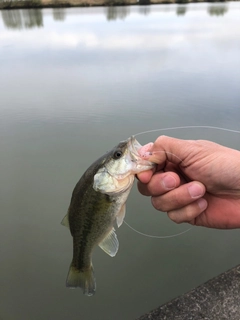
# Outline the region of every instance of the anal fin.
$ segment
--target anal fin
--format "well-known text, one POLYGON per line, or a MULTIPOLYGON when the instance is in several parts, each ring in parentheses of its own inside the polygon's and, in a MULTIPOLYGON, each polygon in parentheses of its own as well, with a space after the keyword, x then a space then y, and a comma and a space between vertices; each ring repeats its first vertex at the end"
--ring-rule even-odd
POLYGON ((119 247, 119 243, 114 228, 111 229, 111 230, 99 244, 99 247, 109 255, 112 257, 114 257, 115 256, 117 252, 119 247))

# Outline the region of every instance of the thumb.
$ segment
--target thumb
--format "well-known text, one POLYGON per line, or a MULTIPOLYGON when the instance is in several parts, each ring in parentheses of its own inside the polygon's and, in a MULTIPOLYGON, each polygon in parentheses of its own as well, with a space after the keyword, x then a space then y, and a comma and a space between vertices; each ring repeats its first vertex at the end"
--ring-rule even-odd
POLYGON ((164 164, 167 160, 173 163, 178 165, 183 162, 186 157, 188 151, 190 150, 189 141, 185 140, 178 139, 166 136, 160 136, 154 143, 150 143, 142 147, 139 151, 141 157, 155 163, 160 164, 164 164))

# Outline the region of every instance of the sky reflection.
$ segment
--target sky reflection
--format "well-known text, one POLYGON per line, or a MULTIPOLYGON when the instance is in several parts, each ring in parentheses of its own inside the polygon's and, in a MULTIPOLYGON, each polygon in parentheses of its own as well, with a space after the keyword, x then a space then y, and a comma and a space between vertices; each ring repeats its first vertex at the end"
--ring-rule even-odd
MULTIPOLYGON (((20 96, 24 86, 30 89, 27 98, 37 95, 38 88, 49 84, 35 105, 39 106, 38 112, 43 115, 46 110, 52 116, 57 109, 52 102, 50 107, 44 100, 48 101, 50 96, 56 102, 58 86, 66 88, 72 93, 72 97, 66 92, 66 104, 81 93, 81 107, 90 104, 100 105, 107 112, 111 112, 111 103, 108 103, 108 90, 116 92, 116 88, 121 87, 120 95, 128 91, 129 86, 134 85, 128 98, 134 99, 139 95, 138 88, 146 87, 149 101, 152 96, 162 94, 172 89, 178 97, 178 104, 188 95, 186 88, 192 83, 193 100, 191 106, 199 104, 201 99, 205 99, 202 108, 207 107, 208 98, 212 96, 211 89, 212 82, 225 90, 225 96, 218 105, 218 109, 225 109, 230 100, 239 99, 239 92, 236 88, 240 80, 240 48, 238 42, 240 36, 239 3, 230 3, 226 4, 211 4, 202 6, 201 4, 181 5, 97 8, 45 9, 1 11, 0 30, 0 56, 1 68, 0 83, 2 90, 2 99, 6 104, 8 113, 16 107, 10 100, 9 87, 14 89, 20 96)), ((93 107, 93 112, 98 112, 98 107, 93 107)), ((21 108, 27 108, 24 103, 21 108)))
POLYGON ((80 8, 75 15, 75 9, 46 9, 43 16, 43 9, 15 10, 1 10, 0 33, 1 48, 11 45, 18 49, 22 47, 29 49, 36 50, 47 48, 50 50, 69 49, 80 48, 84 50, 137 50, 144 47, 147 50, 154 50, 163 49, 169 46, 177 48, 179 43, 194 44, 202 39, 206 40, 219 39, 219 45, 224 42, 230 42, 234 39, 240 36, 240 30, 238 20, 233 9, 227 18, 231 20, 231 32, 228 32, 220 19, 216 19, 227 13, 229 4, 219 4, 209 5, 205 11, 196 4, 184 20, 175 20, 174 16, 180 16, 185 15, 188 9, 187 5, 164 6, 152 6, 126 7, 90 8, 80 8), (118 23, 121 23, 121 19, 127 18, 120 31, 122 36, 117 35, 118 29, 103 22, 104 13, 108 21, 120 19, 118 23), (205 18, 206 14, 212 15, 211 28, 202 22, 205 18), (152 15, 150 23, 141 18, 141 15, 148 15, 152 15), (194 10, 198 15, 201 10, 200 18, 194 22, 195 17, 194 10), (33 28, 39 28, 34 33, 26 32, 33 28), (98 13, 93 21, 92 17, 97 11, 98 13), (77 19, 79 12, 81 15, 81 20, 77 19), (151 7, 154 7, 155 11, 151 12, 151 7), (14 31, 21 31, 20 35, 14 31), (58 23, 65 22, 62 26, 58 23), (191 29, 188 27, 191 23, 191 29), (138 26, 136 30, 136 22, 138 26))

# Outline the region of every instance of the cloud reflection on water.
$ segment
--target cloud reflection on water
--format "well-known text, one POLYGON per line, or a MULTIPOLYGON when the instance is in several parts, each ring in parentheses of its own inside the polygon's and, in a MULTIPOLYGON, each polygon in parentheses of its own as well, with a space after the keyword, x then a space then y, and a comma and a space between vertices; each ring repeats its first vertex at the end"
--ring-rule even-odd
MULTIPOLYGON (((129 15, 129 18, 121 30, 121 35, 107 24, 101 23, 102 15, 99 15, 99 19, 91 20, 91 9, 96 13, 95 8, 84 9, 85 13, 81 20, 76 20, 72 14, 71 10, 59 9, 49 10, 47 15, 43 18, 41 9, 31 10, 1 10, 3 25, 2 29, 0 20, 0 38, 2 46, 6 46, 12 44, 16 47, 20 48, 22 47, 34 50, 38 50, 42 48, 48 48, 52 50, 66 49, 97 50, 134 50, 141 49, 148 50, 165 49, 169 46, 177 48, 179 43, 185 42, 186 46, 196 43, 201 39, 206 41, 214 38, 214 42, 226 43, 235 38, 240 36, 240 30, 234 24, 234 18, 232 24, 232 32, 225 31, 225 26, 214 19, 211 24, 211 30, 199 20, 194 21, 194 11, 188 18, 191 23, 191 29, 189 29, 188 24, 174 19, 173 10, 169 12, 173 18, 165 19, 164 7, 158 12, 151 13, 151 6, 139 6, 138 8, 134 7, 117 7, 101 8, 102 12, 106 14, 110 19, 123 19, 124 15, 129 15), (28 29, 38 27, 37 35, 30 32, 22 32, 20 36, 12 29, 28 29), (143 24, 138 14, 152 14, 151 21, 143 24), (55 27, 55 23, 68 19, 68 13, 71 21, 55 27), (133 23, 138 24, 138 29, 131 29, 133 23), (43 28, 45 23, 52 28, 43 28), (163 23, 158 23, 160 18, 163 23), (99 23, 99 27, 95 28, 99 23), (51 19, 53 17, 55 21, 51 19)), ((208 5, 208 13, 218 17, 227 11, 227 5, 208 5)), ((187 6, 175 6, 174 8, 178 16, 186 15, 187 6)))
MULTIPOLYGON (((114 14, 111 16, 117 18, 120 11, 119 20, 106 20, 106 15, 109 8, 92 8, 20 10, 2 11, 3 23, 8 23, 9 28, 3 25, 0 19, 0 43, 1 74, 4 88, 12 87, 12 83, 17 83, 15 90, 20 93, 20 84, 32 88, 32 92, 38 91, 38 87, 43 85, 42 81, 49 81, 49 91, 45 92, 46 99, 60 82, 64 83, 63 87, 67 88, 70 82, 73 89, 73 96, 78 96, 81 87, 83 105, 88 105, 89 97, 98 106, 100 99, 105 102, 101 105, 107 105, 108 92, 103 91, 119 88, 124 92, 128 89, 130 83, 142 85, 150 92, 154 90, 164 95, 167 87, 175 88, 181 97, 185 83, 191 79, 193 92, 197 86, 223 79, 223 73, 225 81, 230 73, 238 79, 239 50, 238 41, 240 34, 238 11, 233 9, 227 14, 227 24, 224 23, 222 16, 216 15, 210 17, 208 11, 214 13, 214 9, 227 8, 226 5, 211 4, 211 5, 194 4, 191 11, 187 5, 142 6, 136 7, 112 8, 114 14), (93 90, 97 91, 96 97, 92 94, 93 90), (126 13, 128 19, 122 20, 126 13)), ((131 89, 131 100, 135 99, 139 92, 131 89)), ((9 99, 7 90, 3 91, 2 98, 9 99)), ((123 99, 120 92, 119 100, 123 99)), ((234 82, 231 86, 233 91, 234 82)))

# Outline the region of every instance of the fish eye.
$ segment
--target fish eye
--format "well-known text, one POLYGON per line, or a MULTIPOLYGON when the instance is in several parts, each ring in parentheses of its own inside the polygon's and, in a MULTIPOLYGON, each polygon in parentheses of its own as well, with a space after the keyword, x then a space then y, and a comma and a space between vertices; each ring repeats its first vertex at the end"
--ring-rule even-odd
POLYGON ((121 150, 117 150, 117 152, 116 150, 113 156, 114 159, 118 159, 121 158, 121 157, 123 154, 121 150))

